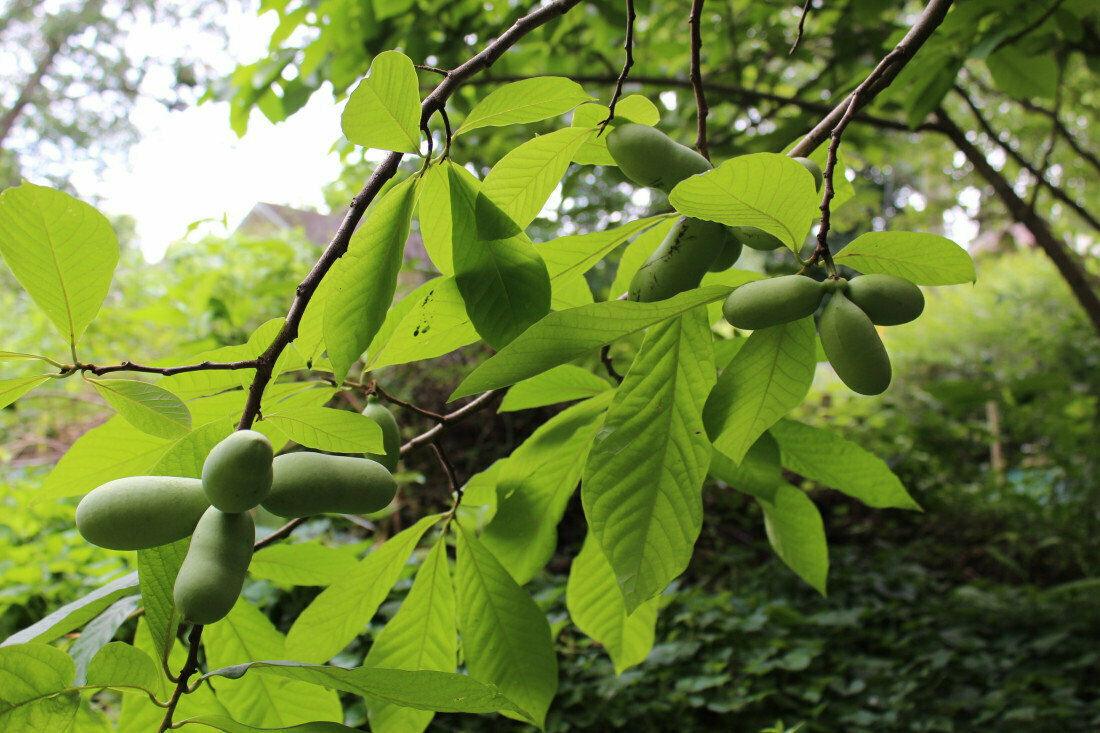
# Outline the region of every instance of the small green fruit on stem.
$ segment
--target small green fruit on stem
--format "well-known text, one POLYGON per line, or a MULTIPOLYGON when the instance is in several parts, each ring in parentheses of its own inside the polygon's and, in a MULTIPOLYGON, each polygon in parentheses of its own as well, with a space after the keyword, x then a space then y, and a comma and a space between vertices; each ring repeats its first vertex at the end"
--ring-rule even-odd
POLYGON ((225 513, 212 506, 202 517, 195 528, 187 554, 176 578, 173 595, 175 604, 184 619, 195 624, 209 624, 224 618, 230 611, 240 594, 251 558, 255 539, 255 528, 252 518, 246 513, 225 513))
POLYGON ((266 436, 254 430, 238 430, 215 445, 205 460, 202 471, 202 481, 211 504, 224 512, 237 513, 246 511, 258 505, 270 490, 272 479, 273 448, 266 436))
POLYGON ((880 325, 898 325, 914 321, 923 311, 925 303, 923 294, 917 285, 898 277, 881 274, 870 274, 853 278, 848 284, 846 291, 848 298, 863 310, 874 323, 880 325))
POLYGON ((825 293, 825 286, 820 282, 802 275, 789 275, 746 283, 735 289, 727 298, 723 306, 723 315, 730 324, 740 329, 755 330, 775 326, 812 315, 820 303, 825 293))
POLYGON ((324 513, 365 514, 377 511, 387 506, 396 494, 396 483, 388 470, 378 462, 369 459, 304 452, 298 452, 276 456, 274 464, 274 479, 271 490, 262 505, 268 512, 286 518, 306 517, 324 513))
POLYGON ((840 379, 855 392, 866 395, 875 395, 884 392, 890 384, 892 374, 888 354, 870 318, 840 291, 832 294, 822 313, 818 323, 818 329, 824 351, 840 379))
POLYGON ((365 457, 379 462, 391 472, 396 469, 400 456, 401 437, 399 427, 394 415, 387 407, 380 402, 376 396, 372 395, 368 397, 366 406, 361 413, 370 418, 380 426, 382 433, 384 454, 365 454, 365 457))
POLYGON ((159 476, 135 476, 113 480, 96 488, 81 499, 76 511, 76 524, 81 535, 92 544, 113 550, 132 550, 145 549, 177 541, 191 534, 200 518, 210 505, 200 479, 159 476))

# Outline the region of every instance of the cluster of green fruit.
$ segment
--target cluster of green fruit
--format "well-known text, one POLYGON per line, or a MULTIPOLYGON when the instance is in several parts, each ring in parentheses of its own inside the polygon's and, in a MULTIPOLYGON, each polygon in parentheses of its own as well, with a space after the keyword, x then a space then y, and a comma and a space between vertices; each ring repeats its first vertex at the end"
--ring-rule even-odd
MULTIPOLYGON (((732 266, 740 256, 744 245, 757 250, 772 250, 784 245, 778 238, 757 228, 748 226, 726 227, 721 224, 682 216, 635 275, 630 285, 629 299, 639 301, 662 300, 698 286, 707 271, 720 272, 732 266)), ((642 124, 628 123, 616 126, 607 138, 608 150, 625 177, 637 185, 669 192, 684 179, 712 169, 710 161, 692 149, 678 143, 657 129, 642 124)), ((794 158, 811 172, 818 187, 822 184, 822 172, 815 162, 806 158, 794 158)))
POLYGON ((899 325, 916 319, 924 309, 924 297, 919 287, 904 279, 884 274, 867 274, 847 280, 839 277, 820 282, 803 275, 790 275, 747 283, 733 291, 724 303, 723 314, 729 323, 738 328, 754 330, 779 325, 815 314, 823 300, 824 305, 817 320, 817 329, 826 355, 840 379, 851 389, 865 395, 881 394, 891 381, 891 368, 888 355, 876 330, 875 325, 899 325))
POLYGON ((174 601, 184 620, 203 625, 224 618, 238 598, 253 551, 256 530, 249 511, 257 507, 284 518, 300 518, 325 513, 361 514, 379 511, 390 503, 397 489, 392 473, 400 452, 400 434, 394 417, 384 406, 372 401, 363 412, 381 425, 386 453, 362 458, 307 452, 297 452, 275 456, 269 439, 254 430, 238 430, 214 446, 204 461, 201 479, 163 476, 134 476, 110 481, 87 494, 77 506, 76 521, 81 535, 92 544, 115 550, 144 550, 191 537, 188 550, 175 582, 174 601))

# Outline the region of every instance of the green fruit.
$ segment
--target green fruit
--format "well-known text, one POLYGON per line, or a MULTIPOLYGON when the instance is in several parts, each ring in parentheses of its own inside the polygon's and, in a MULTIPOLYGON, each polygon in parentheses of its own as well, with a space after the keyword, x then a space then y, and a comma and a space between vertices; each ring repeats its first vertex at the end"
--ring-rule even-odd
POLYGON ((629 123, 615 127, 607 136, 607 148, 620 169, 629 180, 640 186, 657 188, 668 192, 681 181, 691 176, 712 169, 710 162, 694 150, 675 141, 655 128, 641 124, 629 123))
POLYGON ((823 284, 811 278, 799 275, 789 275, 764 280, 749 282, 735 289, 728 297, 723 306, 723 315, 730 324, 738 328, 753 330, 765 328, 789 322, 812 315, 824 296, 825 288, 823 284))
POLYGON ((905 279, 883 274, 871 274, 853 278, 848 284, 847 293, 849 299, 863 310, 873 323, 880 325, 897 325, 913 321, 922 313, 925 303, 923 294, 919 287, 905 279))
POLYGON ((267 437, 258 432, 250 430, 239 430, 222 440, 211 450, 204 463, 202 471, 202 481, 210 503, 225 513, 237 513, 249 510, 261 502, 271 487, 272 475, 273 447, 267 437))
POLYGON ((802 157, 795 157, 794 160, 798 162, 810 172, 814 179, 816 188, 820 189, 823 182, 823 173, 819 165, 814 161, 808 158, 802 157))
POLYGON ((742 245, 738 239, 727 228, 725 234, 725 242, 720 252, 707 269, 712 272, 721 272, 730 268, 738 259, 742 251, 742 245))
POLYGON ((272 513, 285 518, 304 517, 325 513, 364 514, 380 510, 389 504, 396 492, 396 484, 390 472, 378 462, 365 458, 346 457, 307 452, 297 452, 276 457, 274 463, 274 479, 271 490, 261 506, 272 513))
POLYGON ((725 233, 722 225, 712 222, 681 217, 672 228, 654 252, 640 268, 631 281, 629 296, 631 300, 646 302, 662 300, 698 286, 709 265, 714 261, 725 241, 725 233))
POLYGON ((76 511, 76 521, 79 532, 89 542, 101 547, 117 550, 145 549, 177 541, 190 535, 199 519, 210 505, 199 479, 161 476, 136 476, 113 480, 96 488, 81 499, 76 511))
POLYGON ((830 298, 823 311, 818 323, 818 329, 824 351, 837 374, 844 383, 855 392, 867 395, 879 394, 886 390, 891 380, 891 368, 888 355, 869 317, 841 292, 836 292, 830 298))
POLYGON ((367 404, 361 413, 376 422, 382 429, 384 454, 365 454, 365 457, 379 462, 391 472, 395 470, 400 456, 401 436, 397 422, 392 412, 379 402, 377 398, 373 395, 367 398, 367 404))
POLYGON ((848 280, 842 277, 835 277, 837 278, 830 277, 823 282, 826 292, 831 293, 838 291, 846 291, 847 289, 848 280))
POLYGON ((729 228, 739 241, 745 246, 762 251, 769 251, 786 246, 782 241, 773 235, 754 227, 740 226, 734 226, 729 228))
POLYGON ((209 624, 224 618, 233 606, 240 594, 253 550, 255 531, 253 520, 247 513, 225 513, 212 506, 203 515, 194 530, 188 551, 178 573, 174 587, 174 602, 184 619, 195 624, 209 624))

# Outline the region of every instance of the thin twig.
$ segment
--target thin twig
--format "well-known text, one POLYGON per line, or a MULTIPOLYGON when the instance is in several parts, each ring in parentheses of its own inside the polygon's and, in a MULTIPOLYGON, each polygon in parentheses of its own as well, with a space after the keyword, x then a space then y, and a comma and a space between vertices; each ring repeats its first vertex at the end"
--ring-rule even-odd
POLYGON ((289 536, 295 529, 306 521, 305 518, 300 517, 291 520, 275 530, 254 544, 254 552, 262 549, 289 536))
POLYGON ((625 61, 621 71, 615 83, 614 91, 609 106, 608 117, 599 125, 598 134, 602 134, 607 125, 611 123, 615 116, 616 106, 622 94, 623 86, 634 63, 633 51, 634 31, 636 16, 634 0, 626 0, 626 9, 627 17, 626 32, 624 44, 625 54, 625 61))
POLYGON ((610 345, 604 345, 600 351, 600 358, 609 376, 619 384, 623 383, 623 377, 616 369, 610 356, 610 345))
POLYGON ((182 695, 187 693, 189 680, 198 670, 198 655, 203 627, 202 625, 193 625, 188 635, 189 645, 187 657, 167 705, 165 714, 158 729, 158 733, 162 733, 172 727, 172 719, 176 708, 182 695))
POLYGON ((448 70, 440 67, 426 64, 414 64, 414 68, 427 71, 441 75, 445 77, 449 72, 448 70))
POLYGON ((701 14, 705 0, 692 0, 691 10, 689 16, 690 38, 690 76, 697 112, 697 132, 695 146, 699 153, 709 160, 709 152, 707 140, 707 118, 709 110, 706 100, 701 69, 701 54, 702 44, 700 24, 701 20, 701 14))
POLYGON ((443 469, 448 481, 449 494, 457 496, 460 501, 461 495, 460 483, 453 465, 439 441, 432 439, 430 446, 435 456, 443 469))
POLYGON ((494 396, 498 394, 500 390, 491 390, 481 394, 470 402, 454 411, 441 416, 441 420, 433 427, 409 440, 401 446, 400 453, 404 454, 419 446, 430 442, 449 425, 482 409, 488 405, 494 396))
POLYGON ((377 381, 372 381, 370 385, 366 385, 373 393, 386 400, 394 404, 407 409, 427 418, 438 421, 443 421, 445 416, 433 411, 418 406, 410 402, 398 398, 383 389, 377 381))
POLYGON ((793 43, 788 52, 788 56, 793 55, 803 39, 805 22, 811 8, 813 0, 805 0, 802 7, 798 25, 796 38, 793 43))
POLYGON ((201 371, 237 370, 255 368, 259 360, 253 359, 231 362, 220 362, 204 361, 199 363, 179 366, 161 367, 139 364, 128 361, 113 365, 99 365, 78 362, 71 365, 65 365, 61 367, 64 373, 73 373, 78 371, 99 376, 116 372, 138 372, 170 376, 183 373, 201 371))

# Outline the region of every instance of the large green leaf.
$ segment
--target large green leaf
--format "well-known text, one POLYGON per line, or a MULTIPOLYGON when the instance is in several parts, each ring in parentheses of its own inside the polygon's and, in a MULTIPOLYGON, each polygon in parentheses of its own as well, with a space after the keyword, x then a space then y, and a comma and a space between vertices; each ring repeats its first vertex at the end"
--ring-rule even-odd
POLYGON ((1059 61, 1053 53, 1030 54, 1018 45, 1009 45, 1001 48, 984 60, 998 89, 1017 99, 1028 100, 1035 98, 1049 99, 1054 98, 1059 78, 1059 61))
POLYGON ((353 554, 344 547, 330 547, 315 541, 289 544, 281 543, 272 545, 261 550, 254 555, 249 566, 249 573, 252 577, 269 580, 281 585, 298 586, 326 586, 339 580, 354 570, 357 563, 353 554))
POLYGON ((408 237, 416 190, 415 178, 409 178, 388 191, 369 214, 366 221, 354 234, 347 254, 337 262, 327 277, 336 278, 326 304, 324 318, 324 340, 337 378, 343 380, 352 365, 366 349, 382 324, 393 299, 404 246, 408 237))
POLYGON ((604 556, 597 542, 589 535, 571 566, 566 589, 566 602, 571 619, 580 630, 602 646, 610 656, 617 675, 642 662, 653 647, 659 602, 659 598, 653 598, 643 603, 632 613, 627 612, 622 596, 616 584, 614 571, 604 556))
POLYGON ((425 532, 441 519, 441 515, 430 515, 386 541, 372 552, 341 579, 322 591, 298 617, 291 627, 286 640, 286 651, 290 658, 310 662, 330 659, 361 633, 391 590, 413 550, 425 532))
POLYGON ((919 285, 950 285, 976 281, 976 274, 973 262, 967 252, 949 239, 935 234, 906 232, 869 232, 858 237, 833 257, 835 261, 864 273, 877 273, 898 276, 919 285))
POLYGON ((592 99, 577 82, 564 77, 544 76, 512 82, 497 88, 478 103, 454 133, 458 135, 479 128, 529 123, 560 115, 587 101, 592 99))
POLYGON ((357 412, 317 406, 319 407, 299 408, 265 415, 262 422, 271 422, 293 440, 301 445, 318 450, 345 453, 383 452, 382 433, 378 424, 369 418, 357 412))
POLYGON ((510 385, 559 365, 590 354, 604 345, 686 312, 697 306, 726 297, 732 289, 724 286, 712 286, 684 292, 666 300, 654 302, 608 301, 550 313, 470 373, 459 385, 451 396, 451 400, 486 390, 510 385))
POLYGON ((793 420, 782 420, 770 430, 780 446, 783 466, 805 477, 836 489, 874 508, 920 509, 892 470, 878 457, 830 430, 815 427, 793 420))
POLYGON ((138 573, 147 629, 158 658, 162 660, 168 659, 174 643, 180 616, 174 604, 173 590, 175 581, 188 549, 191 538, 185 538, 173 543, 137 551, 138 573))
POLYGON ((466 666, 474 679, 495 685, 510 700, 530 714, 532 721, 542 729, 549 705, 557 690, 557 663, 549 625, 544 614, 526 592, 519 587, 490 551, 483 546, 471 532, 457 525, 457 557, 455 581, 458 605, 458 620, 466 666))
POLYGON ((386 321, 368 352, 367 367, 373 369, 438 357, 479 340, 479 336, 466 311, 462 296, 453 277, 441 277, 428 281, 411 293, 387 313, 386 321))
POLYGON ((612 166, 616 165, 606 146, 607 135, 614 126, 621 122, 631 122, 652 126, 658 125, 660 118, 660 111, 647 97, 637 94, 623 96, 617 103, 614 121, 602 134, 597 128, 608 116, 609 108, 601 104, 584 104, 573 113, 571 126, 593 129, 590 136, 574 155, 573 161, 580 164, 605 165, 612 166))
POLYGON ((424 246, 434 266, 444 275, 453 275, 452 253, 453 245, 452 230, 454 226, 451 209, 450 164, 431 165, 420 178, 417 211, 417 216, 424 246))
POLYGON ((485 178, 476 204, 477 228, 480 237, 484 239, 499 239, 509 237, 526 228, 537 216, 566 171, 574 154, 590 133, 584 128, 565 128, 529 140, 508 153, 493 167, 485 178))
POLYGON ((75 345, 98 312, 107 293, 119 255, 118 240, 107 219, 93 207, 57 190, 24 182, 20 186, 8 188, 0 194, 0 254, 19 282, 67 341, 75 345))
POLYGON ((807 318, 753 332, 724 371, 706 404, 705 415, 707 430, 717 448, 738 463, 760 435, 791 410, 802 402, 809 390, 815 369, 815 332, 812 318, 807 318))
POLYGON ((564 236, 538 245, 538 250, 545 261, 551 277, 564 277, 581 275, 589 270, 615 249, 633 237, 669 219, 671 215, 660 215, 635 220, 618 227, 586 234, 564 236))
POLYGON ((611 400, 612 392, 608 392, 568 408, 541 425, 506 460, 497 475, 497 504, 495 516, 482 533, 481 540, 519 584, 525 584, 537 574, 550 559, 557 544, 557 526, 576 487, 601 417, 611 400))
POLYGON ((172 442, 147 472, 152 475, 161 475, 200 478, 203 465, 207 456, 216 444, 233 432, 239 410, 235 410, 236 414, 231 418, 225 417, 203 424, 172 442))
POLYGON ((25 394, 51 379, 50 375, 33 375, 24 377, 0 380, 0 409, 7 407, 25 394))
POLYGON ((483 340, 499 349, 548 312, 550 307, 550 281, 544 262, 526 235, 521 232, 502 239, 479 238, 475 221, 475 209, 479 188, 477 180, 465 169, 452 163, 448 163, 452 229, 453 263, 456 281, 470 319, 483 340))
POLYGON ((138 585, 138 573, 129 573, 59 608, 32 625, 13 634, 0 643, 0 647, 3 647, 31 642, 50 642, 77 628, 84 625, 121 598, 132 595, 136 592, 138 585))
MULTIPOLYGON (((225 681, 217 685, 217 695, 235 720, 257 726, 288 726, 316 720, 340 721, 344 718, 337 695, 329 690, 322 690, 304 682, 267 675, 246 675, 235 681, 225 681)), ((206 627, 204 634, 206 656, 209 667, 218 668, 260 659, 286 659, 285 639, 264 614, 244 599, 239 599, 225 619, 206 627)))
POLYGON ((35 643, 0 647, 0 730, 16 732, 29 731, 69 731, 79 703, 79 695, 75 692, 64 692, 71 687, 74 677, 74 662, 61 650, 44 644, 35 643))
POLYGON ((614 571, 629 613, 660 592, 686 568, 702 523, 702 488, 710 458, 710 446, 703 427, 702 408, 716 378, 712 338, 703 307, 651 328, 617 392, 585 463, 581 497, 591 533, 614 571))
POLYGON ((91 661, 87 669, 86 685, 90 687, 107 687, 118 689, 138 690, 155 696, 159 687, 160 668, 150 656, 135 646, 116 640, 103 646, 91 661))
POLYGON ((175 394, 156 385, 136 380, 118 379, 89 379, 102 398, 127 421, 140 430, 155 436, 165 438, 175 438, 187 433, 191 426, 191 415, 183 401, 175 394))
MULTIPOLYGON (((418 571, 412 586, 396 615, 389 621, 374 641, 364 662, 364 666, 394 669, 455 672, 457 663, 457 624, 455 598, 450 574, 446 542, 440 539, 431 550, 418 571)), ((380 733, 421 733, 434 717, 432 712, 397 706, 379 701, 368 701, 371 730, 380 733)))
POLYGON ((140 595, 129 595, 118 600, 84 626, 80 633, 70 646, 67 653, 73 658, 76 668, 76 683, 81 684, 85 681, 89 664, 98 652, 113 639, 118 630, 140 605, 140 595))
POLYGON ((411 153, 420 150, 420 106, 418 82, 414 66, 410 59, 398 51, 385 51, 375 56, 366 75, 352 93, 341 116, 341 127, 348 140, 363 147, 411 153))
POLYGON ((776 236, 795 253, 801 249, 817 211, 819 202, 812 175, 801 164, 786 156, 773 153, 757 153, 731 158, 713 170, 688 178, 677 185, 669 195, 670 203, 684 215, 730 225, 755 227, 776 236))
POLYGON ((514 385, 508 390, 498 409, 499 412, 517 411, 590 397, 611 389, 612 385, 606 380, 581 367, 571 364, 563 364, 514 385))

